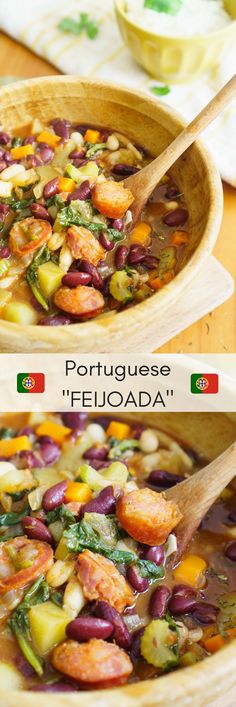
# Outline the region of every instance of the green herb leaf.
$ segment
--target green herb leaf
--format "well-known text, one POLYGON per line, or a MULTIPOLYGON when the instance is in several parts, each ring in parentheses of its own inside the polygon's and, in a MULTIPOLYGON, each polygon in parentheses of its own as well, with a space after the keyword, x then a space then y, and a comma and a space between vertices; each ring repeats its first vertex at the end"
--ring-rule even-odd
POLYGON ((21 211, 28 208, 34 200, 33 198, 18 200, 13 197, 4 200, 4 204, 5 203, 10 206, 13 211, 18 212, 16 211, 21 211))
POLYGON ((96 553, 98 553, 106 557, 116 563, 123 564, 121 563, 128 564, 136 560, 136 556, 131 552, 113 550, 102 542, 98 533, 93 530, 89 523, 83 520, 79 523, 71 526, 70 529, 64 532, 63 536, 66 540, 68 549, 73 552, 81 552, 86 548, 96 553))
POLYGON ((170 88, 169 86, 165 85, 163 86, 152 86, 150 87, 150 91, 156 96, 163 96, 169 94, 171 89, 170 88))
POLYGON ((72 513, 66 506, 67 505, 62 504, 62 505, 53 510, 48 512, 46 515, 46 521, 48 525, 55 522, 56 521, 60 520, 64 523, 65 527, 67 526, 75 523, 75 517, 72 513))
POLYGON ((4 439, 13 438, 15 435, 15 431, 13 429, 9 428, 1 428, 0 433, 0 439, 4 439))
POLYGON ((82 32, 86 32, 88 38, 92 40, 95 39, 99 31, 99 28, 96 20, 90 18, 87 13, 80 13, 79 19, 77 20, 71 17, 66 17, 62 19, 58 25, 58 27, 61 31, 79 36, 82 32))
POLYGON ((51 256, 50 251, 46 245, 43 245, 37 252, 34 259, 28 268, 25 276, 26 280, 39 304, 48 312, 49 307, 47 302, 40 291, 37 272, 39 266, 49 261, 51 256))
POLYGON ((28 515, 29 511, 29 507, 28 507, 19 513, 13 512, 5 513, 0 515, 0 527, 5 526, 12 526, 18 524, 24 517, 28 515))
POLYGON ((25 595, 22 601, 13 613, 11 618, 9 621, 9 625, 16 638, 21 651, 26 659, 38 675, 42 677, 43 671, 43 661, 34 652, 30 644, 29 628, 28 609, 32 606, 47 601, 50 595, 48 584, 41 575, 28 590, 25 595))
POLYGON ((121 457, 127 450, 131 450, 132 449, 134 450, 139 448, 139 443, 137 440, 131 439, 129 440, 124 440, 120 442, 117 440, 114 441, 108 455, 109 460, 110 459, 117 459, 121 457))
POLYGON ((136 560, 134 564, 140 571, 141 576, 150 579, 150 580, 155 579, 160 579, 164 577, 164 570, 163 566, 156 565, 155 563, 147 560, 136 560))
POLYGON ((98 143, 94 144, 92 143, 87 143, 86 145, 87 149, 87 153, 86 154, 88 158, 90 158, 94 156, 97 152, 105 149, 106 147, 106 143, 98 143))
POLYGON ((92 222, 87 220, 80 216, 76 210, 73 207, 69 206, 62 209, 58 214, 57 218, 60 224, 64 229, 72 225, 82 226, 95 233, 102 231, 106 232, 111 240, 118 241, 124 239, 124 233, 120 232, 115 229, 109 228, 103 223, 92 222))
POLYGON ((175 14, 180 10, 182 4, 182 0, 144 0, 144 8, 150 9, 160 13, 175 14))
POLYGON ((57 606, 61 607, 63 604, 63 594, 58 591, 51 589, 50 592, 50 600, 57 606))
POLYGON ((49 208, 51 206, 58 206, 58 208, 62 208, 65 206, 65 202, 59 194, 57 194, 45 200, 45 204, 46 208, 49 208))

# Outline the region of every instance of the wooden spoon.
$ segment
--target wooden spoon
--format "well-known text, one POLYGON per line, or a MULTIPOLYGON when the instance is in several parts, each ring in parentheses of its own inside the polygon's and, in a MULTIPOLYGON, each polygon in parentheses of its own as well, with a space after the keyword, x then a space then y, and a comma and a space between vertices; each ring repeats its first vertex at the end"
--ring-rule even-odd
POLYGON ((204 468, 194 474, 182 482, 167 490, 164 494, 168 500, 174 500, 184 516, 174 531, 177 539, 177 550, 171 562, 175 565, 180 559, 195 532, 206 513, 227 485, 233 478, 236 474, 236 442, 234 442, 226 451, 204 468))
POLYGON ((236 73, 231 79, 194 119, 157 158, 148 165, 135 174, 124 180, 123 184, 132 191, 134 197, 134 201, 131 209, 133 218, 132 227, 135 223, 154 189, 161 179, 175 162, 196 139, 199 135, 225 108, 236 95, 236 73))

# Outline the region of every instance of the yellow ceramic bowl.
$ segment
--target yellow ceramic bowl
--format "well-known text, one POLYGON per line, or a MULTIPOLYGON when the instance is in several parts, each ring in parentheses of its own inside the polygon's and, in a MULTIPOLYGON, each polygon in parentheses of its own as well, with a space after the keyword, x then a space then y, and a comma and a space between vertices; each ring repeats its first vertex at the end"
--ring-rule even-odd
POLYGON ((178 37, 158 35, 141 28, 128 18, 126 11, 126 0, 115 0, 115 7, 118 23, 124 42, 128 47, 136 61, 141 65, 153 76, 162 82, 179 83, 190 82, 212 67, 217 63, 225 48, 231 44, 236 43, 236 0, 224 0, 225 9, 229 12, 233 20, 231 24, 216 32, 188 37, 178 37))

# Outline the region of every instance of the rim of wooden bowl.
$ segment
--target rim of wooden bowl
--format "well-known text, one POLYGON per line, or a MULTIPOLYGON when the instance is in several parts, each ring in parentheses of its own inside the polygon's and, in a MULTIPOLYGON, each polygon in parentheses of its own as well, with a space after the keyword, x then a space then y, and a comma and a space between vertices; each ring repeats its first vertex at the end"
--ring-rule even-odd
MULTIPOLYGON (((220 229, 223 207, 223 195, 221 179, 211 155, 201 141, 196 141, 195 146, 206 171, 206 180, 209 196, 209 210, 205 229, 200 242, 187 263, 169 284, 145 301, 117 314, 107 314, 102 318, 64 326, 55 327, 35 325, 22 326, 0 319, 0 343, 4 341, 3 351, 27 351, 23 342, 28 342, 32 351, 75 351, 86 352, 100 350, 105 353, 113 350, 112 339, 116 336, 116 352, 143 351, 151 351, 155 346, 155 342, 149 344, 146 339, 147 348, 139 349, 134 336, 142 343, 144 321, 153 322, 157 310, 164 306, 169 307, 198 272, 206 259, 212 251, 220 229), (103 347, 102 337, 104 331, 109 337, 110 344, 103 347), (128 341, 129 331, 132 331, 133 342, 130 346, 128 341), (123 335, 127 332, 127 338, 123 335), (92 342, 92 348, 88 345, 92 342)), ((30 96, 36 87, 50 91, 50 86, 58 86, 58 95, 62 96, 65 89, 69 87, 76 92, 76 88, 85 91, 94 88, 98 97, 103 89, 110 93, 114 102, 126 104, 138 111, 139 107, 145 106, 147 115, 155 120, 155 112, 172 119, 180 131, 186 124, 181 115, 164 103, 160 102, 142 92, 141 98, 134 90, 118 85, 113 86, 110 82, 89 80, 75 76, 54 76, 26 80, 3 87, 0 91, 1 102, 4 108, 14 100, 14 104, 26 103, 26 98, 21 102, 21 91, 29 91, 29 100, 34 101, 30 96)))
MULTIPOLYGON (((181 668, 174 672, 156 679, 144 681, 127 686, 108 690, 68 693, 39 693, 27 691, 0 691, 0 701, 1 707, 16 707, 16 703, 21 707, 43 707, 46 701, 48 707, 103 707, 146 707, 217 707, 230 707, 234 704, 231 690, 236 686, 235 667, 235 658, 236 640, 233 640, 230 644, 214 655, 190 667, 181 668), (230 691, 231 695, 228 699, 226 690, 230 691), (222 702, 218 701, 222 696, 222 702)), ((220 413, 192 413, 197 425, 197 417, 201 422, 205 436, 209 433, 213 435, 212 428, 208 426, 212 417, 217 418, 218 432, 224 441, 222 447, 233 441, 234 429, 236 433, 236 414, 220 413), (227 423, 229 427, 225 438, 227 423)), ((188 425, 189 413, 137 413, 127 414, 121 413, 119 417, 134 421, 138 417, 148 424, 152 421, 153 426, 158 426, 175 436, 176 432, 171 429, 170 415, 174 418, 181 416, 181 425, 183 429, 182 439, 184 442, 184 431, 188 425), (166 421, 162 426, 163 414, 166 421)), ((5 415, 1 414, 0 421, 5 415)), ((185 440, 189 445, 189 438, 185 440)))

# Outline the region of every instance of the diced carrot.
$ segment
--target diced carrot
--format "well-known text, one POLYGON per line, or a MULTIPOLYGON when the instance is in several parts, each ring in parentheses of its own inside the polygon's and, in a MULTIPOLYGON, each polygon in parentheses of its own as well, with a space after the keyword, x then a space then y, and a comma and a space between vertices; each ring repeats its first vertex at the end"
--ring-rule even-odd
POLYGON ((27 450, 31 450, 32 444, 28 437, 25 435, 9 439, 4 439, 0 440, 0 456, 6 457, 10 457, 18 452, 27 450))
POLYGON ((75 190, 76 186, 75 182, 72 179, 64 177, 59 177, 59 179, 58 188, 59 192, 72 192, 75 190))
POLYGON ((116 421, 111 421, 107 429, 107 435, 110 437, 115 437, 116 439, 123 440, 130 436, 131 434, 131 427, 128 425, 124 423, 116 421))
POLYGON ((186 584, 198 588, 202 585, 204 577, 204 573, 207 568, 207 563, 203 558, 193 554, 189 554, 184 558, 173 572, 174 577, 176 582, 186 584))
POLYGON ((65 499, 66 503, 77 502, 86 503, 91 500, 92 496, 91 490, 90 490, 89 486, 85 483, 76 482, 68 481, 67 488, 65 494, 65 499))
POLYGON ((149 281, 149 284, 151 288, 158 291, 159 290, 163 288, 165 284, 167 284, 174 278, 174 274, 173 271, 168 271, 170 272, 165 273, 162 278, 158 277, 154 278, 154 279, 149 281))
POLYGON ((225 639, 222 635, 218 634, 207 639, 201 641, 201 645, 205 648, 205 650, 212 654, 216 652, 220 649, 225 646, 228 641, 228 639, 230 640, 236 637, 236 626, 235 628, 229 629, 225 632, 226 634, 225 639))
POLYGON ((43 436, 45 435, 51 437, 56 443, 61 444, 64 442, 65 438, 71 434, 71 429, 49 420, 48 420, 40 424, 36 429, 36 434, 39 436, 43 436))
POLYGON ((11 155, 13 159, 19 160, 29 155, 33 155, 34 153, 34 148, 30 144, 28 145, 15 147, 11 149, 11 155))
POLYGON ((186 231, 176 230, 178 231, 174 231, 171 236, 171 243, 176 246, 186 244, 188 241, 188 234, 186 231))
POLYGON ((50 147, 54 148, 60 142, 61 138, 53 133, 49 132, 51 131, 42 131, 37 137, 37 142, 43 142, 47 143, 50 147))
POLYGON ((130 242, 133 243, 137 243, 141 245, 146 246, 149 244, 150 239, 150 235, 152 231, 151 225, 145 222, 139 222, 134 228, 131 233, 130 238, 130 242))
POLYGON ((108 180, 96 184, 92 192, 92 202, 96 209, 102 214, 112 219, 123 218, 125 214, 133 202, 134 198, 130 190, 121 183, 116 182, 112 180, 108 181, 108 180))
POLYGON ((84 140, 85 142, 89 142, 93 144, 94 144, 100 141, 101 134, 98 130, 87 129, 87 130, 84 136, 84 140))

